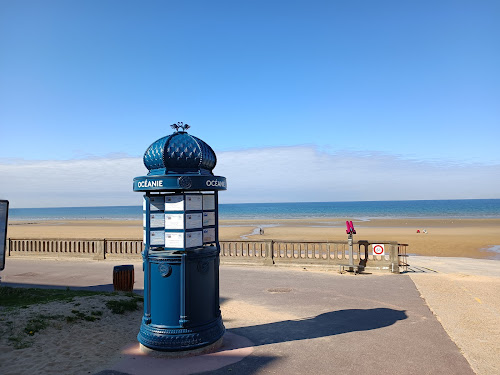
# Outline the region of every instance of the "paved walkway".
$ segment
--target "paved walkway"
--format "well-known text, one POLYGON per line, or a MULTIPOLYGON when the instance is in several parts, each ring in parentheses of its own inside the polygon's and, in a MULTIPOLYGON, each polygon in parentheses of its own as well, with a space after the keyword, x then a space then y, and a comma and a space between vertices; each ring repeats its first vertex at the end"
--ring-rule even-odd
POLYGON ((446 331, 452 339, 459 347, 477 374, 492 375, 500 374, 500 298, 500 261, 479 259, 426 257, 415 256, 410 259, 411 268, 409 274, 432 311, 436 315, 446 331))
MULTIPOLYGON (((406 275, 354 275, 281 268, 222 266, 221 271, 221 306, 225 324, 231 334, 248 339, 247 344, 240 344, 237 349, 251 348, 251 353, 238 361, 217 369, 210 367, 210 374, 302 374, 306 373, 323 374, 340 372, 346 374, 390 374, 394 373, 415 374, 473 374, 471 367, 422 298, 411 278, 406 275)), ((7 260, 6 270, 2 272, 2 283, 81 287, 110 290, 113 265, 128 262, 106 262, 18 259, 7 260)), ((130 359, 133 353, 127 357, 122 355, 122 362, 110 363, 108 374, 129 373, 153 374, 158 373, 186 373, 189 358, 177 372, 167 372, 174 360, 153 358, 147 362, 149 367, 135 370, 123 366, 123 360, 130 359)), ((141 263, 135 263, 138 292, 143 288, 141 263)), ((124 351, 136 343, 124 344, 124 351)), ((199 367, 190 373, 201 371, 199 367)))

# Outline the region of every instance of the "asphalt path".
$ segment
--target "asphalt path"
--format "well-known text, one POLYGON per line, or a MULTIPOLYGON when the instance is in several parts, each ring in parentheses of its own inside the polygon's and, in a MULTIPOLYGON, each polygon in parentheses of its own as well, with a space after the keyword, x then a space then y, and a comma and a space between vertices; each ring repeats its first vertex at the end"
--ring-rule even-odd
MULTIPOLYGON (((345 374, 390 374, 394 373, 415 374, 474 374, 469 364, 423 300, 410 277, 406 275, 355 275, 287 268, 222 266, 220 276, 221 305, 227 331, 246 338, 252 343, 253 352, 238 362, 209 372, 213 374, 327 374, 341 372, 345 374)), ((104 290, 112 290, 112 270, 114 265, 128 263, 123 261, 88 261, 44 260, 9 258, 5 270, 0 273, 3 285, 18 285, 52 287, 69 287, 104 290)), ((135 291, 143 292, 142 263, 133 262, 136 274, 135 291)), ((163 366, 168 366, 168 359, 164 359, 163 366)))

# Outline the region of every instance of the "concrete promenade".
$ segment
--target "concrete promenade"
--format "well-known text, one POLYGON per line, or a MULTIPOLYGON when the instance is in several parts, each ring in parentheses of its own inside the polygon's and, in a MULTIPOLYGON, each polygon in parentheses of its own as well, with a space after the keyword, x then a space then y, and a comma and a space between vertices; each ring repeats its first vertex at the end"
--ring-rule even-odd
MULTIPOLYGON (((226 328, 232 336, 247 339, 235 344, 235 350, 248 350, 238 361, 230 364, 220 360, 221 368, 205 367, 212 374, 326 374, 340 372, 346 374, 390 374, 394 373, 415 374, 474 374, 470 364, 424 300, 409 274, 403 275, 370 274, 364 275, 339 274, 335 272, 318 272, 313 269, 258 267, 221 266, 221 307, 226 328)), ((123 261, 93 261, 45 260, 9 258, 5 270, 0 273, 3 285, 65 286, 104 290, 112 290, 112 270, 114 265, 128 263, 123 261)), ((205 360, 148 358, 148 366, 130 367, 134 356, 117 353, 117 358, 111 360, 108 368, 99 374, 186 374, 200 372, 211 358, 205 360), (189 362, 198 364, 189 371, 189 362)), ((135 290, 140 293, 143 288, 142 263, 134 262, 136 274, 135 290)), ((420 278, 431 268, 423 266, 412 273, 420 278)), ((479 373, 488 374, 492 367, 487 364, 479 373)), ((137 343, 124 343, 124 348, 129 347, 137 343)))

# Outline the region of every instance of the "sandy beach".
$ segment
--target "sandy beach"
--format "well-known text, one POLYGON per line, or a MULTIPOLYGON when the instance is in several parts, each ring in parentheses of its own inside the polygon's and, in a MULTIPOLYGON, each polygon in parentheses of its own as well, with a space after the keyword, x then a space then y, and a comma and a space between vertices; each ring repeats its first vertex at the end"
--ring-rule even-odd
MULTIPOLYGON (((385 241, 394 241, 409 244, 408 253, 430 256, 460 257, 499 259, 500 231, 500 219, 374 219, 369 221, 353 221, 357 232, 354 240, 385 241), (425 228, 428 233, 422 233, 425 228)), ((336 218, 320 218, 322 219, 280 220, 242 220, 220 221, 220 240, 255 239, 269 239, 303 241, 325 241, 346 240, 345 220, 336 218), (264 235, 254 234, 259 227, 263 227, 264 235)), ((8 228, 8 237, 15 238, 75 238, 142 239, 142 221, 96 220, 81 220, 79 221, 45 221, 11 222, 8 228)))
POLYGON ((84 374, 93 373, 101 367, 107 364, 122 347, 124 342, 131 342, 135 340, 142 313, 142 302, 138 310, 121 315, 112 313, 105 305, 107 301, 127 298, 123 296, 97 296, 93 297, 77 297, 71 302, 52 302, 45 304, 36 304, 12 311, 17 315, 13 316, 9 309, 0 310, 0 330, 1 334, 0 343, 1 355, 0 372, 5 375, 10 374, 84 374), (48 325, 46 329, 36 332, 31 336, 24 333, 24 328, 31 319, 37 319, 43 316, 48 325), (66 317, 74 317, 76 311, 90 317, 92 312, 100 314, 95 321, 88 321, 80 319, 70 323, 66 322, 66 317))

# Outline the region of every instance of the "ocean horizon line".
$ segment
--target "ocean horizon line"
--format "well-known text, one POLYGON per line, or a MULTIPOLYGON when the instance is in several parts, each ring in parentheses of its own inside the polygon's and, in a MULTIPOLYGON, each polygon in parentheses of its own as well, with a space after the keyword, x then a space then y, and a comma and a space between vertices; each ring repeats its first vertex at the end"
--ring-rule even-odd
MULTIPOLYGON (((223 203, 219 205, 219 216, 220 220, 239 219, 247 220, 258 219, 301 219, 324 218, 346 218, 359 220, 401 218, 500 218, 500 199, 456 199, 454 200, 413 200, 371 201, 308 202, 250 203, 223 203)), ((142 206, 138 205, 129 206, 94 206, 72 207, 22 208, 10 208, 9 213, 9 219, 14 221, 27 220, 85 220, 100 219, 121 220, 142 219, 142 206)))
MULTIPOLYGON (((348 203, 371 203, 394 202, 426 202, 449 201, 493 201, 497 200, 500 201, 500 198, 454 198, 450 199, 413 199, 403 200, 399 199, 395 200, 357 200, 335 201, 306 201, 284 202, 243 202, 221 203, 218 205, 255 205, 278 204, 300 204, 341 203, 339 204, 348 203)), ((12 207, 12 204, 8 210, 40 209, 54 209, 77 208, 93 208, 116 207, 137 207, 141 205, 109 205, 87 206, 61 206, 39 207, 12 207)))

